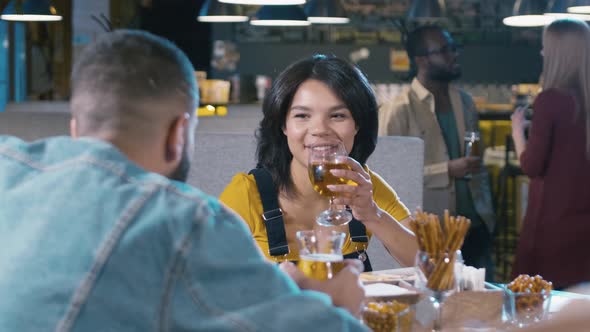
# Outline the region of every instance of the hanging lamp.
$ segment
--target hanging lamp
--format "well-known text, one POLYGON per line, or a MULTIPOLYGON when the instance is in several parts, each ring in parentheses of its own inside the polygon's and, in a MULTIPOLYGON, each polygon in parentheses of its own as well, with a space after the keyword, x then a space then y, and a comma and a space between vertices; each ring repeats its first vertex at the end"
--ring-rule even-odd
POLYGON ((575 2, 571 0, 549 0, 546 11, 545 10, 545 15, 549 15, 555 18, 574 18, 586 21, 590 21, 590 15, 579 14, 573 13, 568 12, 568 8, 575 2))
POLYGON ((304 7, 304 11, 309 21, 314 24, 346 24, 350 22, 340 1, 341 0, 309 0, 304 7))
POLYGON ((588 0, 573 0, 567 10, 571 13, 584 14, 590 14, 590 1, 588 0))
POLYGON ((242 15, 241 12, 241 8, 237 5, 222 3, 217 0, 207 0, 203 5, 200 10, 197 20, 201 22, 217 23, 238 22, 245 22, 249 20, 248 16, 242 15))
POLYGON ((503 24, 514 27, 538 27, 547 25, 555 19, 554 17, 547 15, 543 15, 547 6, 547 2, 542 0, 516 0, 514 4, 512 16, 506 17, 503 20, 503 24))
POLYGON ((262 6, 255 15, 255 16, 250 19, 250 24, 256 26, 307 26, 311 24, 301 7, 296 5, 282 6, 269 5, 265 6, 262 6))
POLYGON ((62 20, 62 16, 58 13, 56 9, 49 0, 25 0, 23 1, 11 0, 5 8, 0 17, 1 19, 9 21, 58 21, 62 20))
POLYGON ((220 2, 225 3, 231 4, 252 5, 298 5, 305 4, 307 0, 219 0, 220 2))

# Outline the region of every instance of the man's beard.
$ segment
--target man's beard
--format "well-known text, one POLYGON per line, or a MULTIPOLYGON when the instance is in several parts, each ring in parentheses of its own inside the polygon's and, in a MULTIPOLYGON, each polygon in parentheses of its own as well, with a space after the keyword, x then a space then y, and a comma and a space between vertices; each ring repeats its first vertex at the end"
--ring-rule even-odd
POLYGON ((177 167, 168 178, 175 181, 186 182, 187 180, 191 165, 190 158, 188 152, 188 144, 185 144, 182 153, 182 157, 177 167))
POLYGON ((461 71, 462 70, 458 69, 455 71, 450 70, 446 68, 443 68, 439 66, 435 66, 431 65, 428 75, 431 80, 443 82, 449 82, 457 79, 461 77, 461 71))

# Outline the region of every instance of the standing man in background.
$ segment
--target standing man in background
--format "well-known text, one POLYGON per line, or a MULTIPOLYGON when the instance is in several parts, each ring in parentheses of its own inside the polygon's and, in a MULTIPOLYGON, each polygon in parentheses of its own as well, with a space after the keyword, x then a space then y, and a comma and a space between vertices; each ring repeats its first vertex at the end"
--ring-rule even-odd
POLYGON ((495 221, 488 175, 480 156, 465 156, 465 145, 463 139, 466 131, 478 131, 478 117, 473 101, 467 93, 450 84, 454 80, 461 76, 461 68, 457 61, 459 49, 448 32, 436 26, 422 26, 407 34, 406 49, 416 76, 409 87, 403 91, 394 99, 381 107, 379 117, 379 135, 415 136, 423 139, 425 144, 424 171, 424 210, 441 215, 445 209, 449 209, 451 215, 462 215, 471 219, 472 224, 462 248, 463 257, 467 265, 486 268, 486 280, 493 280, 492 243, 492 235, 495 221))

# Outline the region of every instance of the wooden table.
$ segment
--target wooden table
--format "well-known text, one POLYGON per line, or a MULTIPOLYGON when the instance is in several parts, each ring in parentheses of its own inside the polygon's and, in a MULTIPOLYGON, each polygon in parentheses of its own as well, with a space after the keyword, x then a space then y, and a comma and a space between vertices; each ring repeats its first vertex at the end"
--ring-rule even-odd
MULTIPOLYGON (((448 310, 465 314, 466 312, 473 313, 483 319, 489 319, 489 321, 483 322, 469 322, 473 325, 469 327, 451 323, 455 327, 445 328, 444 331, 448 332, 471 331, 510 331, 514 327, 505 321, 506 317, 504 311, 504 292, 501 284, 485 283, 486 290, 482 292, 474 292, 470 295, 466 292, 460 292, 456 294, 454 299, 450 297, 445 303, 449 305, 448 310), (458 305, 461 301, 465 306, 458 305)), ((408 283, 412 284, 416 277, 414 267, 408 268, 385 270, 363 273, 360 279, 367 283, 380 282, 396 284, 403 283, 408 283)), ((415 304, 416 319, 412 331, 430 331, 429 323, 432 318, 432 309, 428 297, 422 296, 421 300, 415 304)), ((551 315, 559 312, 562 307, 571 301, 579 299, 590 301, 590 296, 576 293, 559 291, 552 291, 551 301, 549 310, 551 315)), ((443 307, 443 321, 445 316, 443 307)))

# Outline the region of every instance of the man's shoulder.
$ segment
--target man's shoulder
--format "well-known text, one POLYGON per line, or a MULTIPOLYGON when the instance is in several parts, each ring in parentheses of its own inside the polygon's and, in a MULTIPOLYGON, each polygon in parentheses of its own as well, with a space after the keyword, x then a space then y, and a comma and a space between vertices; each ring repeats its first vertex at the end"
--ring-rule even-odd
POLYGON ((64 136, 53 137, 32 141, 26 141, 16 137, 8 136, 0 136, 0 154, 8 160, 18 161, 24 167, 26 165, 37 170, 52 169, 64 167, 71 165, 82 156, 91 154, 96 146, 85 144, 77 140, 64 136))
POLYGON ((13 147, 23 146, 27 144, 26 142, 19 138, 12 136, 0 135, 0 146, 6 147, 9 146, 15 146, 13 147))
POLYGON ((387 101, 382 105, 381 110, 384 111, 394 113, 406 112, 410 110, 411 101, 412 97, 413 99, 411 90, 407 86, 398 94, 393 98, 387 101))
POLYGON ((48 163, 52 162, 56 163, 70 158, 74 158, 86 154, 92 154, 100 150, 106 150, 117 151, 113 146, 105 142, 95 139, 74 139, 68 136, 55 136, 33 141, 25 141, 19 138, 11 136, 0 136, 0 147, 4 150, 11 150, 22 155, 27 155, 29 158, 43 160, 48 163))
POLYGON ((0 136, 0 154, 9 160, 17 161, 21 170, 17 173, 21 176, 29 171, 44 173, 49 177, 61 178, 65 181, 77 181, 82 178, 86 180, 85 185, 89 186, 101 184, 101 188, 111 191, 112 195, 121 191, 127 193, 145 191, 147 187, 152 192, 167 200, 190 201, 195 203, 204 202, 214 207, 215 201, 198 189, 185 183, 171 180, 161 175, 147 171, 132 162, 120 151, 114 146, 107 142, 90 138, 74 139, 65 136, 48 138, 31 142, 27 142, 15 137, 5 136, 0 136))
POLYGON ((69 139, 66 137, 55 137, 41 140, 33 141, 26 141, 18 137, 4 135, 0 135, 0 150, 5 152, 9 151, 13 151, 14 153, 29 154, 37 153, 37 154, 41 153, 45 150, 47 146, 52 140, 61 139, 69 139))
POLYGON ((402 105, 409 104, 411 101, 411 99, 415 98, 415 94, 412 90, 411 84, 410 86, 406 86, 397 94, 395 98, 392 99, 392 102, 402 105))

